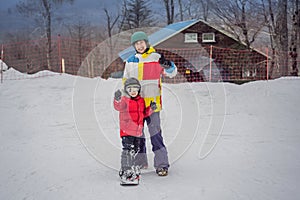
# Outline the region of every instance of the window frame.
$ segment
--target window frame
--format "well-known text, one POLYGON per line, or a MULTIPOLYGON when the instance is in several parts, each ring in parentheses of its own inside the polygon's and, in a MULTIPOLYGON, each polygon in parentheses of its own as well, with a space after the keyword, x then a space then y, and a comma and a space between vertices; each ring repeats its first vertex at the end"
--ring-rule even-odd
POLYGON ((215 33, 211 32, 207 33, 202 33, 202 43, 205 43, 216 42, 215 39, 215 33), (205 39, 205 37, 207 37, 208 35, 209 37, 212 36, 212 39, 205 39))
POLYGON ((187 43, 198 43, 198 33, 194 33, 190 32, 189 33, 185 33, 184 36, 184 42, 187 43))

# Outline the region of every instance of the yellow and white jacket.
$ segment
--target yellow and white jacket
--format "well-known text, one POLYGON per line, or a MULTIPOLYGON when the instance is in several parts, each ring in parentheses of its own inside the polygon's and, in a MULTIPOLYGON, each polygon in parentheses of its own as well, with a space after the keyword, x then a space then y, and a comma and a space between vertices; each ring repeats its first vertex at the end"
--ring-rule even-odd
POLYGON ((159 53, 156 53, 154 48, 150 47, 148 51, 142 54, 137 53, 128 59, 125 64, 125 68, 123 78, 123 84, 127 78, 134 77, 139 80, 142 87, 141 90, 141 95, 145 100, 146 108, 150 105, 151 101, 156 102, 157 106, 156 113, 162 109, 162 97, 161 99, 162 92, 161 79, 162 75, 172 78, 176 76, 177 72, 177 68, 175 64, 171 62, 172 66, 166 70, 159 64, 159 60, 161 56, 159 53))

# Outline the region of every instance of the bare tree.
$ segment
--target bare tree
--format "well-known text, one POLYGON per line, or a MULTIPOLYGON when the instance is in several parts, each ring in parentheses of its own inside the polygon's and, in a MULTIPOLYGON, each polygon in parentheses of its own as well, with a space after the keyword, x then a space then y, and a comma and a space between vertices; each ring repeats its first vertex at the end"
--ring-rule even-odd
POLYGON ((78 40, 90 40, 91 38, 92 33, 91 32, 91 24, 87 21, 81 18, 77 20, 72 24, 68 25, 67 24, 68 31, 71 37, 72 38, 78 40))
POLYGON ((174 18, 175 8, 174 0, 163 0, 163 2, 165 6, 167 18, 167 24, 172 24, 174 22, 174 18))
POLYGON ((268 1, 262 0, 262 6, 263 4, 265 18, 268 22, 267 26, 269 30, 272 52, 272 60, 270 70, 271 77, 274 73, 275 66, 278 70, 279 75, 285 76, 288 75, 288 57, 287 53, 288 49, 288 38, 287 15, 287 0, 280 0, 276 1, 266 0, 268 1))
POLYGON ((82 62, 85 56, 85 50, 87 45, 87 41, 91 41, 92 35, 92 28, 89 22, 81 18, 77 20, 75 20, 74 24, 68 25, 66 26, 71 37, 74 41, 76 41, 77 46, 76 49, 70 49, 70 51, 77 51, 77 52, 74 56, 80 60, 76 59, 80 63, 82 62))
POLYGON ((291 37, 290 42, 291 40, 290 49, 290 56, 292 60, 292 70, 291 75, 296 76, 298 76, 299 71, 298 66, 297 58, 298 58, 300 51, 300 13, 299 0, 293 0, 291 3, 292 26, 292 30, 291 37))
POLYGON ((203 21, 208 21, 209 14, 211 11, 212 7, 211 0, 188 0, 188 1, 186 4, 186 9, 185 9, 189 18, 199 19, 198 18, 205 20, 203 21))
POLYGON ((246 46, 250 49, 251 45, 255 40, 257 36, 262 29, 266 23, 263 16, 263 12, 261 10, 261 6, 256 2, 249 0, 217 0, 212 4, 214 4, 213 9, 214 14, 221 20, 223 25, 225 29, 230 32, 240 41, 246 44, 246 46))
MULTIPOLYGON (((107 27, 108 37, 108 41, 109 56, 109 60, 111 60, 113 56, 114 53, 113 49, 114 51, 115 45, 117 44, 116 40, 114 43, 112 39, 113 31, 113 30, 118 21, 120 17, 120 16, 118 13, 114 18, 112 15, 105 7, 104 10, 106 17, 107 27)), ((120 29, 119 30, 120 32, 120 29)))
POLYGON ((73 0, 23 0, 25 1, 20 1, 17 5, 17 9, 19 13, 26 17, 28 17, 33 18, 38 25, 39 26, 43 27, 44 31, 43 34, 45 34, 47 39, 47 55, 48 69, 51 70, 51 51, 52 51, 51 47, 52 43, 51 39, 52 35, 52 25, 53 11, 55 6, 60 6, 64 3, 72 3, 75 1, 73 0))
POLYGON ((183 21, 184 17, 183 7, 182 0, 178 0, 179 9, 180 21, 183 21))
POLYGON ((202 13, 204 21, 208 21, 209 13, 211 7, 211 3, 210 0, 200 0, 200 3, 202 6, 201 5, 202 9, 202 13))
MULTIPOLYGON (((288 53, 288 46, 289 42, 288 37, 288 32, 287 13, 287 0, 280 0, 278 1, 279 5, 279 9, 277 21, 275 29, 279 33, 277 38, 280 49, 279 50, 283 51, 283 54, 288 53)), ((280 69, 282 77, 283 76, 287 76, 289 71, 288 64, 288 56, 284 57, 282 57, 280 69)))
POLYGON ((105 7, 104 10, 106 16, 107 22, 106 20, 107 24, 107 28, 108 36, 110 39, 112 36, 113 29, 117 23, 119 18, 120 18, 120 15, 119 14, 113 19, 112 15, 109 12, 105 7))

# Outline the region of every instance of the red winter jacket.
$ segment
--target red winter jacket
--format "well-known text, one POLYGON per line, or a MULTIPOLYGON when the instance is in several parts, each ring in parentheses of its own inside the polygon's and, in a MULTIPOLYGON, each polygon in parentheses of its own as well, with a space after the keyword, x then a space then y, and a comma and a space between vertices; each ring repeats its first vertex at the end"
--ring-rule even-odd
POLYGON ((134 136, 138 137, 142 136, 142 132, 144 124, 144 118, 149 116, 153 112, 150 107, 146 108, 144 99, 140 96, 134 97, 136 98, 132 98, 125 96, 123 96, 120 101, 118 101, 114 100, 114 107, 118 112, 119 110, 120 132, 120 137, 127 136, 134 136))

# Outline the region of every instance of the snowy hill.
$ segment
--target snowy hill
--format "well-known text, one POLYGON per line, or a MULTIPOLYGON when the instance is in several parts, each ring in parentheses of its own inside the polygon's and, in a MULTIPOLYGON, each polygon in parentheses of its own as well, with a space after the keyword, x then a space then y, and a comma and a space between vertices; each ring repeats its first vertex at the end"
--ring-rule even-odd
MULTIPOLYGON (((6 81, 0 85, 0 149, 0 178, 0 199, 10 200, 29 199, 78 199, 82 200, 103 199, 152 199, 186 199, 221 200, 246 199, 265 200, 286 199, 293 200, 300 199, 299 183, 300 157, 300 108, 299 104, 300 90, 300 78, 283 78, 271 81, 261 81, 240 85, 216 83, 165 84, 163 88, 164 101, 164 109, 161 113, 164 139, 168 147, 171 164, 169 177, 157 177, 152 168, 143 172, 140 185, 136 187, 123 187, 119 185, 117 172, 119 168, 120 152, 120 141, 118 133, 118 114, 112 107, 113 92, 121 86, 120 80, 109 80, 80 78, 68 75, 53 74, 53 76, 15 81, 6 81)), ((154 163, 149 138, 147 142, 149 162, 154 163)))

